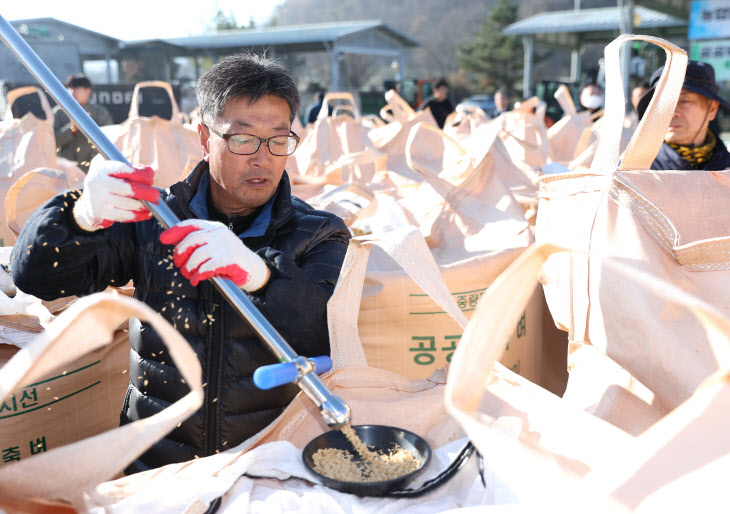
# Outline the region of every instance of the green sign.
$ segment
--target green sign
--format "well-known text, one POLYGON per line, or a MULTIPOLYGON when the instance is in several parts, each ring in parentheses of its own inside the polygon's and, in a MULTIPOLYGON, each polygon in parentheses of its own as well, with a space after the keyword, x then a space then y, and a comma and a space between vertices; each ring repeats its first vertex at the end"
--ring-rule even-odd
POLYGON ((714 68, 717 81, 730 81, 730 38, 723 40, 695 41, 691 42, 690 51, 692 60, 702 61, 711 64, 714 68))

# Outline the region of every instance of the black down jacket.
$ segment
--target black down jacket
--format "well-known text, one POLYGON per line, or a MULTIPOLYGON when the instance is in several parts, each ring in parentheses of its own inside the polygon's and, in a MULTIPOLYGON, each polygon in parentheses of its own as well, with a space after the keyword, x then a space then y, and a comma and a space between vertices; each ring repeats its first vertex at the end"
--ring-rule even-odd
MULTIPOLYGON (((135 461, 126 472, 135 472, 205 456, 234 447, 272 422, 299 390, 291 384, 266 391, 256 389, 251 375, 260 366, 277 362, 273 354, 207 280, 194 288, 168 260, 173 248, 158 241, 162 228, 154 219, 136 223, 119 223, 91 234, 78 228, 70 211, 79 193, 57 196, 36 211, 23 228, 10 261, 14 282, 20 290, 48 300, 67 295, 85 295, 134 280, 136 298, 150 305, 181 332, 200 358, 206 395, 203 407, 135 461)), ((299 355, 310 356, 329 354, 326 305, 337 281, 350 235, 343 221, 332 214, 316 210, 291 195, 288 177, 285 172, 276 194, 241 237, 245 244, 263 258, 271 270, 271 279, 263 289, 247 296, 299 355)), ((121 415, 122 424, 153 415, 189 392, 152 327, 133 318, 130 322, 130 383, 121 415)), ((210 178, 207 162, 201 162, 188 177, 162 193, 162 198, 179 218, 207 218, 206 193, 210 178)))

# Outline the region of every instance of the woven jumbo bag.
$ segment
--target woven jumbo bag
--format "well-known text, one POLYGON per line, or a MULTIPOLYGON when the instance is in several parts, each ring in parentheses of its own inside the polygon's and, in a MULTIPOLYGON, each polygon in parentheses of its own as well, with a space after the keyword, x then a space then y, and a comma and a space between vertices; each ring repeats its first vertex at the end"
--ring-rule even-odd
POLYGON ((85 494, 98 484, 114 477, 139 455, 199 408, 203 398, 200 364, 195 354, 179 333, 157 313, 141 302, 121 295, 99 293, 75 301, 41 333, 8 361, 0 370, 0 404, 3 410, 0 427, 4 443, 3 453, 6 457, 0 468, 0 500, 6 495, 66 500, 80 509, 85 494), (150 322, 167 346, 167 351, 185 378, 191 392, 154 416, 118 427, 125 383, 129 381, 126 371, 129 357, 127 338, 115 338, 116 328, 131 316, 150 322))
MULTIPOLYGON (((483 297, 466 330, 450 366, 445 395, 447 410, 457 419, 486 461, 495 503, 519 504, 518 512, 677 512, 682 511, 725 512, 726 506, 723 478, 730 469, 730 444, 726 435, 730 425, 727 415, 730 397, 730 318, 710 304, 620 258, 604 258, 591 254, 591 262, 613 281, 630 283, 647 297, 663 298, 694 317, 707 332, 710 351, 715 357, 718 370, 695 389, 687 400, 639 436, 633 436, 551 394, 496 363, 502 351, 501 341, 511 328, 529 297, 536 277, 546 260, 565 251, 552 245, 540 245, 528 249, 504 272, 483 297)), ((684 344, 679 334, 666 341, 668 347, 684 344)))
MULTIPOLYGON (((542 183, 535 240, 620 258, 715 305, 721 312, 729 313, 730 261, 728 254, 730 218, 726 200, 730 195, 730 171, 655 171, 649 169, 663 141, 683 84, 687 56, 681 49, 659 38, 625 35, 606 47, 607 106, 601 140, 590 174, 569 174, 546 177, 542 183), (619 80, 618 48, 623 42, 639 39, 659 44, 667 54, 667 62, 656 93, 619 164, 623 93, 619 80)), ((571 375, 564 397, 632 433, 640 433, 691 395, 699 384, 717 370, 717 362, 710 347, 706 330, 692 315, 665 299, 652 297, 630 282, 611 280, 585 255, 550 260, 541 277, 550 309, 557 324, 568 330, 571 341, 569 360, 571 375)))
MULTIPOLYGON (((34 85, 10 90, 7 94, 7 108, 4 119, 0 123, 0 201, 4 201, 8 191, 17 180, 25 174, 37 168, 57 168, 56 142, 54 130, 54 116, 45 94, 34 85), (46 116, 45 120, 37 118, 31 111, 19 119, 14 119, 12 113, 12 105, 18 98, 31 93, 38 94, 41 106, 46 116)), ((0 209, 0 246, 12 246, 17 238, 7 224, 5 209, 0 209)))
POLYGON ((376 172, 384 169, 388 158, 375 149, 368 138, 368 129, 363 123, 359 110, 351 93, 332 92, 326 94, 316 121, 307 131, 306 137, 302 139, 297 150, 288 160, 296 162, 297 175, 294 180, 313 181, 317 183, 339 185, 357 183, 366 185, 371 182, 376 172), (334 105, 332 116, 328 115, 330 105, 334 105))
POLYGON ((155 172, 154 186, 164 188, 186 177, 203 157, 199 136, 196 131, 184 126, 182 118, 170 84, 163 81, 148 81, 135 84, 128 117, 122 124, 103 127, 104 131, 129 162, 152 167, 155 172), (139 114, 140 95, 143 88, 161 88, 167 93, 171 106, 171 119, 167 120, 158 116, 147 117, 139 114))
MULTIPOLYGON (((532 234, 521 208, 498 174, 494 159, 488 154, 479 159, 468 154, 458 143, 430 124, 420 123, 410 129, 405 152, 408 167, 419 176, 421 181, 413 186, 396 188, 393 195, 413 226, 417 227, 425 239, 431 255, 414 248, 402 253, 424 262, 433 259, 438 267, 437 281, 444 282, 451 298, 437 304, 423 291, 424 283, 416 284, 403 267, 377 248, 370 254, 364 286, 351 293, 363 298, 360 304, 359 331, 369 365, 390 370, 409 377, 424 377, 447 363, 460 337, 461 329, 445 306, 447 301, 469 317, 479 298, 494 280, 532 241, 532 234), (427 156, 415 149, 426 146, 434 148, 451 147, 427 156)), ((513 336, 503 341, 511 350, 505 363, 536 380, 536 366, 540 359, 542 312, 542 293, 536 289, 535 299, 525 311, 523 319, 515 326, 513 336)), ((384 213, 380 209, 370 221, 373 226, 384 213)))

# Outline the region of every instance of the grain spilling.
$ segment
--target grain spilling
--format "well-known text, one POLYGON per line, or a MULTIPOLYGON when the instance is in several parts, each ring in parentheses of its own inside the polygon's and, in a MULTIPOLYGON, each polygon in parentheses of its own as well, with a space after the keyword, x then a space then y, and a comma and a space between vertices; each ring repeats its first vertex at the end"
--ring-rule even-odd
POLYGON ((396 479, 419 469, 420 461, 416 452, 409 451, 397 445, 387 453, 381 450, 376 452, 369 449, 362 441, 350 425, 346 424, 341 430, 355 449, 361 459, 356 461, 353 454, 346 450, 330 448, 318 450, 312 457, 314 464, 314 470, 321 475, 337 480, 349 482, 376 482, 396 479))

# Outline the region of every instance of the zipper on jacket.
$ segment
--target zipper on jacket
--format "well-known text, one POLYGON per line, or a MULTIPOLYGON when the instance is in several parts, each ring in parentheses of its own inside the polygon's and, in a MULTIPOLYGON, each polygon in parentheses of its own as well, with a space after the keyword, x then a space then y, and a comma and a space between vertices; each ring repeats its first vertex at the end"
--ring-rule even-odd
POLYGON ((219 393, 219 380, 221 348, 222 344, 221 337, 222 310, 220 302, 221 298, 211 282, 209 282, 213 300, 212 313, 212 320, 209 319, 212 335, 210 339, 209 357, 209 364, 207 376, 207 393, 206 414, 207 422, 205 448, 206 456, 215 454, 217 447, 218 421, 219 403, 218 397, 219 393))

